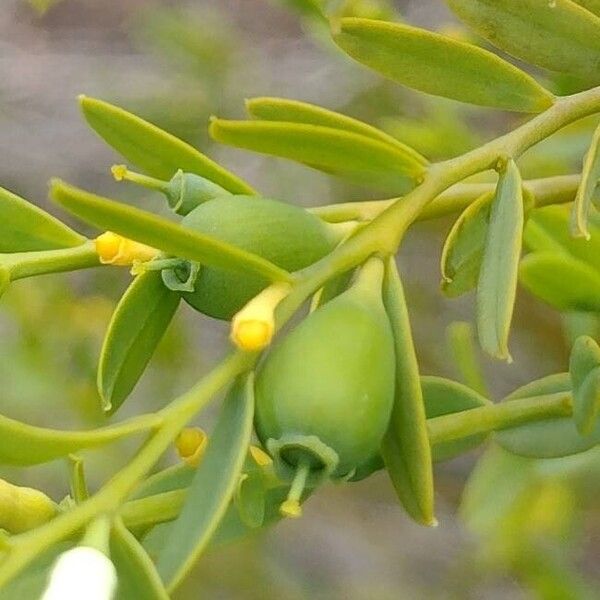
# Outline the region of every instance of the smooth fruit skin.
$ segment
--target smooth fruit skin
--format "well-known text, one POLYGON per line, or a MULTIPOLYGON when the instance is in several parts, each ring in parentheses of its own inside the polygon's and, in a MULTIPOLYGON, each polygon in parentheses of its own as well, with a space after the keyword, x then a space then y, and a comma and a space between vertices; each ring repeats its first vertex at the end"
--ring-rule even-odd
MULTIPOLYGON (((187 215, 181 222, 183 226, 211 236, 257 254, 291 272, 305 267, 322 258, 332 250, 338 240, 326 224, 317 217, 300 207, 269 199, 257 197, 233 195, 222 197, 203 203, 187 215)), ((269 282, 263 278, 252 275, 229 272, 202 266, 196 282, 194 292, 182 293, 183 299, 199 311, 218 319, 229 319, 248 301, 263 289, 269 282)))
MULTIPOLYGON (((389 322, 381 301, 352 288, 312 313, 272 350, 257 378, 255 427, 261 442, 266 445, 269 439, 279 439, 285 436, 314 436, 337 453, 339 461, 332 476, 343 477, 378 453, 381 441, 388 424, 393 403, 395 366, 393 340, 389 322)), ((298 457, 288 457, 287 462, 294 463, 298 457)))

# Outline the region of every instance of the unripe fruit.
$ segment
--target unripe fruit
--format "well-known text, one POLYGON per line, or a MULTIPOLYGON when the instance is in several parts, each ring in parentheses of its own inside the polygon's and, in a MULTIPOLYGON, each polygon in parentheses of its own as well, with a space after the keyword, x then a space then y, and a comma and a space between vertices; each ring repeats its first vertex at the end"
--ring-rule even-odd
POLYGON ((273 456, 281 473, 288 478, 295 469, 309 467, 308 482, 318 483, 320 476, 351 477, 356 469, 377 455, 388 424, 393 403, 395 368, 393 339, 390 326, 380 295, 382 264, 373 258, 362 271, 353 287, 312 313, 272 350, 257 377, 255 427, 260 440, 273 456))
MULTIPOLYGON (((225 196, 203 203, 182 219, 182 225, 261 256, 290 272, 303 268, 317 261, 331 251, 339 239, 335 229, 323 222, 319 218, 300 207, 265 198, 245 196, 225 196)), ((192 292, 182 292, 182 296, 188 303, 199 311, 215 318, 229 319, 269 283, 265 278, 251 274, 227 271, 202 265, 194 283, 192 292)), ((182 283, 190 276, 186 268, 163 272, 163 280, 171 288, 174 274, 182 283)))

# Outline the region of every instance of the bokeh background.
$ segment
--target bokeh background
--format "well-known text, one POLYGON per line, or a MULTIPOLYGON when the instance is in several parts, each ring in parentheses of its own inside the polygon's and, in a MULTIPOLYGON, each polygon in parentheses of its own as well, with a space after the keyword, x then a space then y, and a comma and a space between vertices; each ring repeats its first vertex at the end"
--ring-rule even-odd
MULTIPOLYGON (((302 0, 2 0, 0 15, 0 184, 65 218, 47 202, 47 179, 56 175, 82 186, 166 214, 161 198, 113 181, 108 168, 121 160, 88 129, 79 114, 75 96, 84 93, 123 106, 196 145, 250 182, 265 195, 308 206, 348 200, 384 198, 393 191, 354 185, 288 162, 213 145, 206 133, 209 116, 242 117, 244 98, 268 95, 294 98, 321 104, 377 124, 435 160, 460 153, 519 123, 519 116, 472 108, 410 92, 379 78, 335 51, 322 28, 302 10, 302 0)), ((524 466, 492 450, 481 461, 466 509, 459 509, 464 486, 482 452, 436 466, 438 528, 431 530, 415 526, 400 510, 384 473, 357 484, 326 488, 307 504, 303 520, 279 524, 276 529, 233 546, 215 549, 201 563, 175 597, 252 600, 525 599, 600 598, 600 515, 596 496, 600 488, 600 453, 593 451, 575 461, 541 465, 533 478, 518 478, 524 466)), ((36 424, 60 427, 93 427, 104 422, 95 389, 96 360, 111 311, 130 278, 126 270, 97 269, 90 272, 25 281, 12 286, 0 304, 0 410, 4 414, 36 424)), ((416 226, 403 245, 401 259, 422 373, 459 378, 445 330, 452 321, 473 319, 473 299, 447 300, 439 292, 438 256, 451 219, 441 219, 416 226)), ((118 418, 163 406, 199 377, 226 349, 227 326, 184 309, 180 311, 146 374, 118 418)), ((480 358, 492 395, 497 399, 524 382, 566 368, 570 335, 564 319, 532 297, 520 291, 511 344, 515 361, 510 367, 480 358)), ((343 6, 348 13, 406 21, 459 36, 469 36, 452 18, 441 0, 384 1, 354 0, 343 6)), ((521 162, 526 177, 576 172, 591 132, 589 122, 573 127, 543 144, 521 162)), ((2 469, 1 476, 44 489, 58 501, 68 492, 67 468, 60 463, 25 470, 2 469)), ((97 486, 126 460, 134 446, 126 445, 85 456, 91 487, 97 486)), ((547 83, 559 90, 573 83, 555 78, 547 83)), ((198 423, 210 429, 210 410, 198 423)))

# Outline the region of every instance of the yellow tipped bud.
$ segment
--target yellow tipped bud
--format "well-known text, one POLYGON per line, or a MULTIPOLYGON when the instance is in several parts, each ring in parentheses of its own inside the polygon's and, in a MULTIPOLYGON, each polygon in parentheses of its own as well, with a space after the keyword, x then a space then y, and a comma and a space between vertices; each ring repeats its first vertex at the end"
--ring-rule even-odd
POLYGON ((257 351, 261 350, 270 344, 274 331, 274 323, 272 321, 262 321, 254 319, 255 320, 246 320, 239 322, 232 332, 232 338, 234 342, 239 348, 249 351, 257 351))
POLYGON ((281 504, 279 510, 280 514, 285 517, 290 518, 300 518, 302 515, 302 509, 298 500, 288 499, 281 504))
POLYGON ((16 486, 0 479, 0 527, 11 533, 21 533, 37 527, 53 518, 57 512, 57 506, 51 499, 42 492, 33 488, 16 486))
POLYGON ((245 351, 260 351, 270 344, 275 331, 275 325, 274 312, 277 306, 291 291, 291 286, 287 283, 277 283, 271 285, 251 300, 233 317, 230 337, 236 346, 245 351))
POLYGON ((252 458, 258 466, 265 467, 271 465, 273 461, 270 456, 259 447, 252 444, 249 449, 250 454, 252 458))
POLYGON ((208 437, 202 429, 198 428, 186 428, 180 433, 175 442, 178 454, 182 460, 192 467, 198 466, 205 452, 208 442, 208 437))
POLYGON ((107 231, 99 236, 95 241, 95 248, 101 263, 122 266, 128 266, 136 262, 150 261, 159 255, 159 250, 138 242, 129 239, 109 231, 107 231))
POLYGON ((123 181, 126 177, 128 173, 127 165, 121 164, 116 164, 111 167, 111 172, 113 176, 116 181, 123 181))

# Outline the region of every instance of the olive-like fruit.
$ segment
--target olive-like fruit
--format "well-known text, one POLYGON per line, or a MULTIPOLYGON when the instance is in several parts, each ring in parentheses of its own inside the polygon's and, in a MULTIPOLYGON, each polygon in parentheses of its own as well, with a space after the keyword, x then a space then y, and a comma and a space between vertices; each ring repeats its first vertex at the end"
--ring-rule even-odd
POLYGON ((377 455, 390 418, 394 395, 395 362, 392 332, 381 298, 380 288, 373 289, 381 279, 380 264, 368 268, 376 271, 375 277, 364 268, 353 287, 313 312, 271 351, 257 376, 255 429, 262 443, 271 453, 284 477, 289 476, 302 464, 308 465, 311 475, 317 476, 319 471, 326 471, 327 476, 336 478, 351 477, 360 466, 371 461, 377 455))
MULTIPOLYGON (((291 272, 301 269, 315 262, 330 252, 339 240, 337 230, 303 208, 274 200, 251 196, 227 195, 203 203, 183 218, 180 224, 193 230, 231 244, 258 255, 291 272)), ((181 291, 182 296, 186 302, 199 311, 215 318, 229 319, 251 299, 270 283, 265 278, 249 273, 232 272, 202 265, 193 283, 193 291, 181 291)), ((175 274, 179 281, 185 282, 190 274, 188 269, 182 268, 163 272, 163 279, 170 288, 175 274)))

